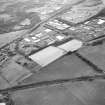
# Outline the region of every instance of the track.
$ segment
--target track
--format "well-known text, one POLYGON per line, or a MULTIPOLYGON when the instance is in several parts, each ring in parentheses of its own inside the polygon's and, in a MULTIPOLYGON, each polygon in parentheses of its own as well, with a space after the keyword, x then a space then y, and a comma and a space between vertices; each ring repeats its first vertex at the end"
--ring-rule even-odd
POLYGON ((101 75, 87 76, 78 77, 72 78, 62 79, 58 79, 49 81, 45 81, 34 83, 24 85, 16 86, 9 88, 0 90, 0 92, 1 94, 15 92, 16 91, 28 89, 33 88, 39 88, 47 86, 51 86, 63 84, 67 83, 71 83, 85 81, 83 82, 89 81, 87 82, 91 81, 90 82, 99 79, 97 80, 103 79, 101 80, 105 79, 105 74, 103 74, 101 75))

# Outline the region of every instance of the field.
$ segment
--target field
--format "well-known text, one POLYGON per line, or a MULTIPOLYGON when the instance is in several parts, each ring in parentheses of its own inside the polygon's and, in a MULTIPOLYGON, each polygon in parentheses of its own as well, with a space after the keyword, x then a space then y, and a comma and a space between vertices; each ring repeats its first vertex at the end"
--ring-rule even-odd
MULTIPOLYGON (((77 24, 79 21, 82 26, 83 22, 88 19, 87 24, 91 24, 90 28, 91 27, 96 23, 94 22, 88 22, 90 17, 95 17, 101 11, 104 10, 104 4, 102 4, 101 0, 0 0, 0 47, 2 47, 7 44, 20 37, 22 37, 27 34, 27 32, 31 29, 37 24, 41 22, 57 12, 57 13, 63 9, 70 5, 69 13, 64 15, 63 17, 64 19, 67 15, 68 22, 72 22, 77 24)), ((41 69, 40 71, 36 72, 34 72, 22 65, 28 65, 24 62, 26 61, 30 63, 29 59, 26 60, 25 57, 22 55, 16 53, 16 56, 12 57, 8 61, 4 66, 4 68, 0 67, 0 89, 2 89, 18 85, 23 85, 31 83, 50 81, 52 83, 53 80, 64 79, 70 78, 70 79, 78 77, 97 75, 104 74, 105 72, 105 43, 103 40, 103 43, 101 43, 96 46, 88 46, 81 49, 73 53, 69 53, 58 60, 41 69), (20 59, 21 64, 17 63, 16 62, 17 58, 19 60, 22 56, 23 58, 22 62, 20 59), (21 81, 22 76, 29 77, 22 80, 21 81), (19 77, 20 81, 17 81, 19 77)), ((62 83, 58 85, 54 84, 55 85, 50 86, 47 84, 45 84, 39 88, 35 88, 31 89, 21 90, 14 92, 10 92, 11 97, 16 105, 105 105, 105 79, 97 79, 93 81, 91 80, 87 81, 81 80, 83 81, 78 81, 67 83, 62 83)), ((95 34, 99 35, 99 30, 95 33, 95 34)), ((105 18, 105 12, 103 11, 103 14, 105 18)), ((104 34, 104 31, 100 32, 100 33, 104 34)), ((83 30, 83 34, 87 32, 84 32, 83 30)), ((0 53, 1 51, 3 49, 0 49, 0 53)), ((105 22, 104 25, 102 26, 105 26, 105 22)), ((40 67, 39 64, 38 67, 40 67)))

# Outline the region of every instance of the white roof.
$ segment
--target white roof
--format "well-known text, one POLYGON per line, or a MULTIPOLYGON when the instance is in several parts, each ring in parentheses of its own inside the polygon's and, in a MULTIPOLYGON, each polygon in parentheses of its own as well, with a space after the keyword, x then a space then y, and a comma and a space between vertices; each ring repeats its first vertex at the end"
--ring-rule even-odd
POLYGON ((49 64, 51 63, 65 54, 66 52, 58 48, 53 46, 50 46, 42 50, 37 53, 34 54, 29 57, 30 58, 34 61, 36 62, 43 67, 44 67, 49 64))
POLYGON ((6 105, 6 103, 1 102, 0 105, 6 105))

